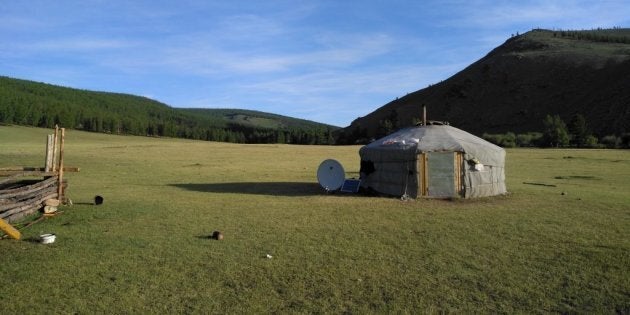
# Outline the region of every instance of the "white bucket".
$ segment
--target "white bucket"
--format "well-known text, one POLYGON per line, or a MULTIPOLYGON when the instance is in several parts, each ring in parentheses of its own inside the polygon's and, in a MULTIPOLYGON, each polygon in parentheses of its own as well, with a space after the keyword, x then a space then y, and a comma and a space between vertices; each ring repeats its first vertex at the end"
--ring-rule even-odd
POLYGON ((44 244, 50 244, 55 242, 56 236, 55 234, 42 234, 41 236, 40 234, 41 243, 44 244))

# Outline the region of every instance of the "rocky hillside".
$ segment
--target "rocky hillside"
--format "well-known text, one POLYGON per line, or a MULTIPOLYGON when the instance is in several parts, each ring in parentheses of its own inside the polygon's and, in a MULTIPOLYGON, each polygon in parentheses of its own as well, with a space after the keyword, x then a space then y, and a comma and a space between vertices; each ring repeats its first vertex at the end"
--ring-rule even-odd
POLYGON ((393 122, 395 128, 411 125, 420 119, 422 105, 426 103, 429 120, 447 121, 452 125, 478 135, 485 132, 493 133, 542 131, 543 119, 547 114, 558 115, 567 122, 577 113, 586 117, 587 123, 596 136, 630 132, 630 29, 610 29, 612 30, 567 31, 534 30, 509 39, 484 57, 450 78, 444 81, 402 97, 355 121, 340 132, 339 137, 344 143, 352 143, 380 136, 386 128, 382 125, 387 121, 393 122))

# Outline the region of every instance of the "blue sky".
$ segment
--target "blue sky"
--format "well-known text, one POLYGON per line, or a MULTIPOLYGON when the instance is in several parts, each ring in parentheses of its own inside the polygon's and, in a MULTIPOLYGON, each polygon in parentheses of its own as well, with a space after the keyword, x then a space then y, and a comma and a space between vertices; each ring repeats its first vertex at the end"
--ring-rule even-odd
POLYGON ((396 98, 446 79, 483 56, 517 32, 523 33, 534 28, 588 29, 599 27, 630 27, 630 1, 481 1, 325 0, 321 1, 279 0, 241 1, 153 0, 126 1, 2 0, 0 4, 0 75, 84 89, 142 95, 176 107, 239 108, 259 110, 343 126, 396 98))

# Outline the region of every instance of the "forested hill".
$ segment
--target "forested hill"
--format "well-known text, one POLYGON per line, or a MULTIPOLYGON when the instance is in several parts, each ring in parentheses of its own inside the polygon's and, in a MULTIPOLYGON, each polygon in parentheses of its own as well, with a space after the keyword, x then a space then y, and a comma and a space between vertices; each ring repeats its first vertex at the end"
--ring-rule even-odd
POLYGON ((390 130, 411 125, 422 117, 422 105, 426 104, 429 120, 448 121, 452 125, 480 136, 485 133, 523 133, 543 131, 545 117, 558 115, 567 124, 574 117, 582 116, 595 136, 599 138, 630 133, 630 29, 617 28, 576 31, 567 31, 535 29, 524 34, 517 34, 476 62, 446 80, 394 100, 371 113, 357 119, 349 126, 340 131, 338 140, 342 143, 362 142, 386 134, 390 130))
POLYGON ((333 144, 332 133, 337 127, 289 117, 250 110, 228 109, 189 109, 173 108, 163 103, 148 98, 126 94, 82 90, 0 76, 0 123, 24 125, 50 128, 57 124, 62 127, 81 130, 119 134, 175 137, 215 141, 248 143, 333 144))

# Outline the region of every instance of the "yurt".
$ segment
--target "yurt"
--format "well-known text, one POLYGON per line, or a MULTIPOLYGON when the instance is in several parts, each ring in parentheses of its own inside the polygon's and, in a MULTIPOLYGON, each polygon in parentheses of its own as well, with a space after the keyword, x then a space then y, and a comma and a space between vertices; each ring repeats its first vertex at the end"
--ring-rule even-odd
POLYGON ((406 198, 428 197, 433 198, 471 198, 506 194, 504 166, 505 162, 505 150, 476 136, 454 127, 438 122, 431 122, 403 129, 362 147, 359 152, 361 160, 360 176, 362 188, 367 191, 406 198))

